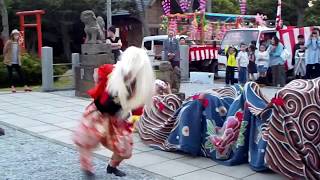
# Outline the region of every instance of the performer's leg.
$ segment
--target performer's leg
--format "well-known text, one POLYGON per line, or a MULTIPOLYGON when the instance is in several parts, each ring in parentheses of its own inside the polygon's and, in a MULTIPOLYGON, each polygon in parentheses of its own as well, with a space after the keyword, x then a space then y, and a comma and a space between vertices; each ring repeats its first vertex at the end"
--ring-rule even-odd
POLYGON ((80 147, 79 150, 80 156, 80 160, 81 168, 86 174, 87 175, 93 175, 92 157, 92 153, 91 149, 87 149, 87 148, 80 147))
POLYGON ((113 154, 109 162, 107 169, 107 173, 110 174, 114 174, 116 176, 123 177, 127 175, 122 171, 118 169, 117 168, 124 159, 127 159, 125 158, 124 158, 114 153, 113 154))

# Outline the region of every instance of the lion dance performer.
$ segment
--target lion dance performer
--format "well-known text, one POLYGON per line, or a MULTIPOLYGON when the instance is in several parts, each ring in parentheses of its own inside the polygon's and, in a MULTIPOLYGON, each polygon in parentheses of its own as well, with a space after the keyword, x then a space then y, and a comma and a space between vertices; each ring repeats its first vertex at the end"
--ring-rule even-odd
POLYGON ((120 60, 115 66, 111 65, 103 65, 95 72, 94 76, 96 83, 96 87, 89 91, 88 93, 94 100, 86 109, 83 115, 80 126, 76 131, 74 137, 74 143, 78 146, 80 153, 80 159, 81 167, 86 176, 90 177, 94 176, 92 164, 92 152, 100 143, 105 147, 113 152, 113 154, 107 168, 107 173, 122 177, 127 175, 117 168, 124 159, 128 159, 132 156, 133 136, 132 138, 133 126, 132 115, 141 115, 143 106, 152 102, 152 96, 154 93, 154 75, 152 67, 148 57, 144 50, 134 47, 129 47, 122 55, 120 60))

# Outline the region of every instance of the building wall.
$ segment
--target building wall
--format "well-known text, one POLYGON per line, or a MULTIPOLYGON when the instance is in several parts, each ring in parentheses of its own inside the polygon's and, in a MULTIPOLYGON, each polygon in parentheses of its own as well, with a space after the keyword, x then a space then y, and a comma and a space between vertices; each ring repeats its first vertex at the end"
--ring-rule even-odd
POLYGON ((113 24, 118 28, 120 28, 120 37, 123 42, 123 49, 124 49, 130 46, 135 46, 140 47, 141 45, 141 40, 143 39, 142 32, 142 25, 140 21, 134 17, 128 16, 119 16, 113 18, 113 24))
POLYGON ((146 18, 146 22, 148 25, 150 30, 150 34, 152 35, 156 35, 161 34, 160 30, 159 30, 161 22, 161 17, 163 14, 162 6, 161 4, 161 0, 156 0, 156 2, 150 7, 151 6, 146 6, 146 13, 145 11, 146 18))

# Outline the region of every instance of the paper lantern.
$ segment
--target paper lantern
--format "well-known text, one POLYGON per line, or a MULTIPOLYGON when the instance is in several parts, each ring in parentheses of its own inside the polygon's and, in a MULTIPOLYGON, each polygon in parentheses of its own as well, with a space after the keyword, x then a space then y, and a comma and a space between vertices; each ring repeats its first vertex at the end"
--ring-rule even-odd
POLYGON ((187 12, 191 5, 191 0, 180 0, 179 2, 181 10, 184 12, 187 12))
POLYGON ((171 12, 171 0, 163 0, 162 3, 163 10, 165 15, 169 15, 171 12))
POLYGON ((201 12, 205 12, 206 10, 206 6, 207 0, 199 0, 200 5, 199 9, 201 12))
POLYGON ((245 15, 247 10, 247 4, 246 0, 239 0, 240 2, 240 11, 242 15, 245 15))

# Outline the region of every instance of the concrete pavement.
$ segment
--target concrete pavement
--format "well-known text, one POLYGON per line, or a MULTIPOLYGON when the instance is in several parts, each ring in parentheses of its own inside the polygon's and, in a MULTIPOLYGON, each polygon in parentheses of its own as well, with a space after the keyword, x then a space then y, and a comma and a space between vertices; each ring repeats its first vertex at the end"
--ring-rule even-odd
MULTIPOLYGON (((71 136, 78 123, 84 108, 91 102, 88 100, 48 93, 32 92, 33 93, 0 94, 0 122, 33 134, 37 136, 47 138, 56 143, 69 147, 74 147, 71 136)), ((257 173, 251 170, 248 165, 230 167, 219 165, 210 159, 199 157, 191 157, 184 154, 164 152, 152 149, 142 143, 136 133, 134 136, 134 156, 129 160, 125 161, 126 164, 160 175, 159 177, 164 177, 173 179, 194 180, 200 179, 203 180, 215 178, 221 180, 243 179, 248 180, 258 179, 261 180, 267 180, 271 179, 275 180, 286 179, 273 173, 257 173)), ((208 89, 207 85, 182 84, 182 91, 189 95, 197 91, 208 89)), ((96 150, 95 154, 110 158, 111 152, 101 147, 96 150)), ((264 88, 263 91, 267 93, 267 97, 272 97, 277 89, 264 88)), ((219 84, 215 86, 223 86, 223 84, 219 84)))

